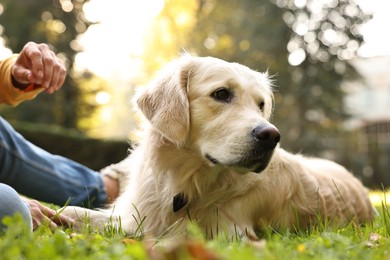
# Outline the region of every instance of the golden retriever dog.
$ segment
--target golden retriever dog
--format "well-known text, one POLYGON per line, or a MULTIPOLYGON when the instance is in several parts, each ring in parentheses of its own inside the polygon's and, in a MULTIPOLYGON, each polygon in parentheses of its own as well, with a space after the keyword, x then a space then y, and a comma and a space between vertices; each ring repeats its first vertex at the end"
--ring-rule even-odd
POLYGON ((273 97, 271 85, 267 74, 254 71, 245 66, 210 57, 195 57, 184 55, 165 69, 149 87, 143 89, 136 97, 136 102, 146 121, 142 140, 127 159, 130 182, 123 194, 106 210, 89 210, 77 207, 66 207, 63 213, 76 219, 76 225, 83 225, 85 216, 90 217, 90 224, 102 229, 106 225, 121 221, 121 227, 130 234, 141 228, 146 236, 157 237, 183 234, 189 222, 196 222, 209 238, 222 232, 231 238, 241 234, 255 240, 257 231, 267 227, 278 229, 304 228, 324 220, 337 225, 371 222, 375 215, 368 196, 368 191, 357 178, 340 165, 330 161, 306 157, 289 153, 279 147, 280 134, 277 128, 269 122, 273 107, 273 97))

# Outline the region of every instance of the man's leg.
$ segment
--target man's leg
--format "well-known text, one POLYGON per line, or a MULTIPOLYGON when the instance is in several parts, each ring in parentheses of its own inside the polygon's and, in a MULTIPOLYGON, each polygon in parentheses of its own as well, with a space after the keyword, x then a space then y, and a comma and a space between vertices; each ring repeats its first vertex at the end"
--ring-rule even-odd
POLYGON ((0 183, 0 231, 3 231, 5 227, 1 222, 2 218, 6 216, 12 216, 19 212, 29 226, 32 231, 32 218, 29 209, 28 205, 23 201, 15 190, 6 184, 0 183))
MULTIPOLYGON (((10 185, 18 192, 26 196, 39 200, 63 206, 69 200, 69 205, 74 205, 88 207, 101 207, 108 201, 105 184, 100 173, 92 170, 76 162, 60 156, 53 155, 34 145, 26 140, 9 125, 10 124, 0 117, 0 182, 10 185)), ((93 156, 93 150, 90 155, 93 156)))

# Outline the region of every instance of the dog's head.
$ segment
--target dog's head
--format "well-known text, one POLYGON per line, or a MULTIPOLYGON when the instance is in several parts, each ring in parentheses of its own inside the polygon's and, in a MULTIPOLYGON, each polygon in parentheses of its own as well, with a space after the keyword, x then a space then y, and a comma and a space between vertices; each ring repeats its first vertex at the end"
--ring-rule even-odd
POLYGON ((150 87, 145 89, 137 98, 138 106, 152 126, 156 130, 170 142, 176 145, 196 152, 211 166, 217 165, 234 168, 241 172, 253 171, 260 172, 266 168, 272 156, 273 151, 280 139, 280 135, 276 127, 269 123, 273 105, 273 98, 271 86, 267 74, 256 72, 245 66, 235 63, 230 63, 219 59, 208 57, 201 58, 187 55, 172 63, 150 87))

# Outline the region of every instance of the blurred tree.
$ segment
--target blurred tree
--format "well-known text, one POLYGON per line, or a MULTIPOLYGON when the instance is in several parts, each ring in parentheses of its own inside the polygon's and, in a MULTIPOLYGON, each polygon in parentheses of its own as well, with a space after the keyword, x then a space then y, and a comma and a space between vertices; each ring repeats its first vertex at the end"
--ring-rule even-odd
POLYGON ((271 0, 267 1, 247 0, 199 0, 196 29, 191 34, 191 50, 203 56, 208 55, 219 57, 226 60, 239 62, 259 71, 269 71, 275 81, 275 100, 276 106, 273 121, 282 132, 282 145, 290 150, 318 155, 329 148, 334 148, 341 144, 334 141, 336 134, 340 132, 343 121, 347 116, 343 108, 343 100, 344 94, 340 85, 347 77, 357 76, 356 72, 347 61, 355 55, 363 40, 358 31, 358 26, 369 19, 354 1, 346 0, 332 0, 328 1, 306 0, 299 1, 287 0, 271 0))
POLYGON ((85 0, 2 0, 1 5, 3 11, 0 16, 0 24, 2 27, 2 36, 6 41, 9 48, 15 52, 19 52, 27 41, 41 42, 50 44, 60 58, 62 58, 67 66, 69 75, 62 89, 54 95, 40 94, 35 102, 24 102, 16 109, 9 108, 5 106, 1 107, 2 112, 7 118, 44 123, 58 124, 67 127, 77 127, 78 118, 88 115, 94 109, 94 105, 82 101, 81 96, 81 89, 79 88, 73 73, 73 67, 75 54, 80 50, 75 40, 77 36, 85 31, 89 25, 84 17, 82 9, 85 0))
POLYGON ((170 60, 177 58, 179 53, 185 50, 191 40, 192 31, 196 22, 196 13, 198 9, 198 0, 188 0, 184 1, 180 0, 169 0, 171 1, 166 1, 163 9, 159 16, 157 17, 151 30, 148 34, 145 43, 145 52, 142 56, 144 67, 145 79, 150 80, 152 74, 170 60))

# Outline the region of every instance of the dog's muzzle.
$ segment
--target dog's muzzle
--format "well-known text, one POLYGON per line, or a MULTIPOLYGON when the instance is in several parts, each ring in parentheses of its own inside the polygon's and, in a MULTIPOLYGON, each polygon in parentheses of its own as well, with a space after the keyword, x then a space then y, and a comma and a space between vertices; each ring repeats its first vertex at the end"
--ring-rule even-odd
POLYGON ((244 169, 254 172, 259 173, 265 169, 268 165, 272 157, 274 149, 280 141, 280 134, 277 128, 272 125, 268 125, 264 126, 258 126, 252 130, 251 135, 252 139, 251 148, 246 153, 241 155, 240 159, 234 162, 228 163, 221 163, 218 159, 214 157, 209 154, 206 154, 206 158, 215 165, 222 165, 230 167, 236 167, 244 169))

